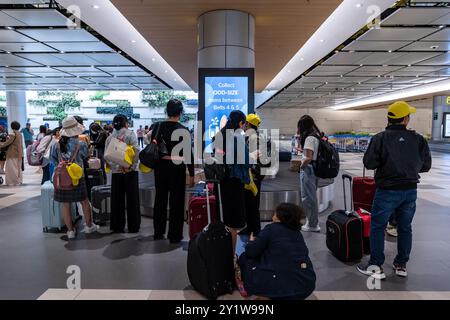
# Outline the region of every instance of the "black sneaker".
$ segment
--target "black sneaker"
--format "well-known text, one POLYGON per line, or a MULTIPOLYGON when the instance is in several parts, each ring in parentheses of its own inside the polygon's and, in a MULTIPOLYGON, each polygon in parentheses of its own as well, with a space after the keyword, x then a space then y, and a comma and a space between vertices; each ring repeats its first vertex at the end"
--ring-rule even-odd
POLYGON ((362 263, 364 264, 360 264, 357 266, 357 270, 364 275, 373 277, 373 278, 381 280, 386 279, 386 276, 382 267, 374 265, 370 265, 367 263, 362 263))
POLYGON ((406 278, 407 276, 407 270, 405 265, 398 264, 394 263, 393 267, 397 276, 406 278))

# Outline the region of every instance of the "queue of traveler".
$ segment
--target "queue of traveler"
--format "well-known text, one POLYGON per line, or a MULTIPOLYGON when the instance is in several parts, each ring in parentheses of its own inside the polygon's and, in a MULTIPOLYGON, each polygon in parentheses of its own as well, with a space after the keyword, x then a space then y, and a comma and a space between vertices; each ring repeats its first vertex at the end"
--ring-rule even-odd
MULTIPOLYGON (((214 157, 223 159, 228 173, 218 181, 220 188, 214 187, 214 192, 222 208, 223 222, 231 233, 233 253, 236 252, 236 282, 240 291, 275 299, 304 299, 314 290, 316 278, 307 247, 301 232, 320 232, 317 192, 319 179, 313 165, 317 161, 323 133, 309 115, 301 116, 297 126, 302 156, 299 175, 300 204, 282 204, 278 206, 270 224, 261 230, 259 206, 263 175, 260 170, 266 165, 261 161, 263 146, 267 146, 267 139, 258 129, 262 120, 255 114, 246 115, 236 110, 230 113, 227 123, 213 139, 214 157), (236 249, 239 235, 245 242, 244 250, 236 249)), ((84 169, 94 148, 103 166, 112 172, 111 191, 111 231, 118 233, 125 232, 125 225, 130 233, 139 233, 141 223, 138 168, 140 147, 154 143, 163 151, 161 158, 154 170, 156 195, 154 206, 154 240, 169 239, 170 243, 179 243, 183 239, 184 209, 186 185, 194 187, 194 169, 192 148, 173 157, 172 150, 192 133, 179 122, 183 112, 183 103, 175 98, 166 103, 167 120, 137 130, 137 135, 130 130, 127 116, 119 115, 114 117, 112 127, 103 128, 97 124, 90 125, 90 137, 86 135, 81 117, 67 117, 61 127, 51 131, 40 128, 40 143, 38 151, 47 154, 43 165, 43 183, 58 175, 59 183, 64 180, 60 170, 63 163, 73 163, 84 169), (108 160, 105 154, 111 144, 118 146, 123 143, 127 148, 128 161, 124 164, 108 160), (178 140, 172 141, 172 134, 177 130, 187 131, 178 140), (186 169, 189 174, 186 182, 186 169)), ((357 266, 358 272, 384 280, 384 233, 389 223, 396 224, 398 236, 398 254, 393 263, 396 276, 407 277, 406 267, 412 248, 412 221, 416 210, 417 186, 420 178, 419 173, 430 171, 431 157, 427 142, 420 134, 406 128, 415 109, 405 102, 396 102, 389 107, 387 115, 388 125, 384 131, 374 136, 364 156, 364 166, 375 171, 376 192, 371 213, 370 242, 371 253, 370 260, 357 266)), ((99 229, 93 222, 84 173, 82 169, 73 188, 66 189, 55 186, 54 200, 63 203, 63 214, 69 240, 76 238, 76 228, 70 212, 70 203, 81 203, 85 221, 84 233, 92 233, 99 229)), ((19 123, 13 122, 11 126, 12 131, 0 144, 0 148, 6 148, 5 167, 7 185, 19 185, 22 181, 23 142, 19 123)), ((0 128, 0 137, 5 132, 4 128, 0 128)), ((25 133, 24 140, 30 139, 25 133)))

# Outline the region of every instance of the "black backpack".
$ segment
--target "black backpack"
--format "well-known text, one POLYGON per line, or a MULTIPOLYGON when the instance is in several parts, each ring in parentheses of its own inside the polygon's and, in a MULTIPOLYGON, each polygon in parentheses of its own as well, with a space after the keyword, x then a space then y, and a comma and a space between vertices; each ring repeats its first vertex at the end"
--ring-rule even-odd
POLYGON ((313 161, 312 164, 316 177, 324 179, 336 178, 338 176, 340 168, 340 160, 338 151, 334 147, 333 145, 323 139, 316 136, 319 140, 319 145, 318 149, 317 160, 313 161))

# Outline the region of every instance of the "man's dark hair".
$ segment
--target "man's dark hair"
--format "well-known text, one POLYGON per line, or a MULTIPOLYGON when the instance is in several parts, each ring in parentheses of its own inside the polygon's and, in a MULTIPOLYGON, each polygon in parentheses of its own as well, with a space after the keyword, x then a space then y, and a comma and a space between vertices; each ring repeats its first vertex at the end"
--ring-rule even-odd
POLYGON ((295 230, 300 230, 302 225, 301 221, 305 218, 305 213, 303 209, 297 205, 290 203, 280 203, 276 209, 276 215, 282 224, 283 224, 289 228, 295 230))
POLYGON ((21 126, 19 122, 15 121, 14 120, 11 124, 12 131, 13 130, 19 130, 21 126))
POLYGON ((183 104, 180 100, 176 99, 171 99, 167 104, 166 108, 166 112, 169 118, 170 117, 174 117, 181 116, 181 115, 183 112, 183 104))
POLYGON ((403 118, 396 119, 388 118, 388 123, 391 124, 398 124, 402 123, 405 119, 407 117, 401 117, 403 118))
POLYGON ((75 120, 80 124, 83 125, 84 123, 83 118, 79 116, 74 116, 75 120))

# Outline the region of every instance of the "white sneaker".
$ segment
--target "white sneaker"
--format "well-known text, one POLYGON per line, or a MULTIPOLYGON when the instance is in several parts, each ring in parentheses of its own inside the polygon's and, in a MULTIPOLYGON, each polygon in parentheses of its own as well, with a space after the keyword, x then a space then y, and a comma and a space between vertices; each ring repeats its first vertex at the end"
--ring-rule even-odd
POLYGON ((84 226, 83 233, 88 234, 90 234, 99 230, 100 228, 101 227, 97 225, 93 223, 92 223, 91 227, 89 227, 86 225, 84 226))
POLYGON ((318 224, 316 227, 310 227, 307 223, 307 225, 302 226, 301 230, 305 232, 320 232, 321 230, 321 229, 318 224))
POLYGON ((397 227, 393 226, 389 224, 388 225, 386 229, 386 232, 389 236, 394 237, 398 237, 397 227))
POLYGON ((67 234, 68 239, 71 240, 76 238, 76 234, 75 231, 68 231, 67 234))

